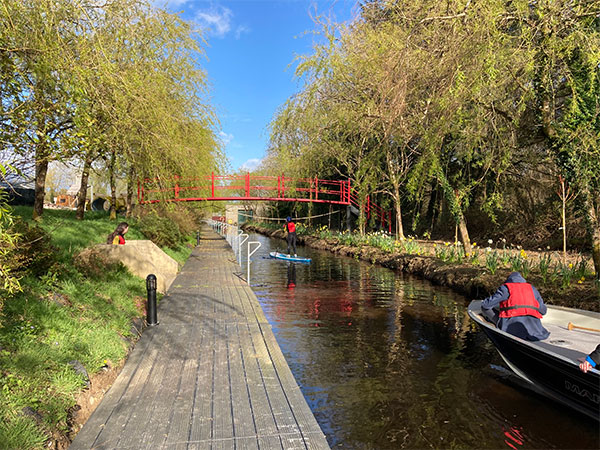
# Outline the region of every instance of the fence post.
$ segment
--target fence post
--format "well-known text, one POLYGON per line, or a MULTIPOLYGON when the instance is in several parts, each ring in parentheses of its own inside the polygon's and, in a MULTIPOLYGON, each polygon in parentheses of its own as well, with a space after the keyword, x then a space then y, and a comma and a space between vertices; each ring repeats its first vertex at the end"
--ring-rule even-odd
POLYGON ((243 230, 239 230, 238 239, 238 250, 237 254, 238 258, 238 262, 241 266, 242 260, 242 247, 244 243, 248 240, 249 236, 249 235, 244 233, 243 230))
POLYGON ((261 247, 261 243, 257 241, 249 241, 248 244, 247 268, 247 283, 250 287, 250 267, 251 261, 250 259, 253 254, 261 247), (252 244, 256 244, 257 246, 251 252, 250 248, 252 244))
POLYGON ((147 317, 146 321, 148 326, 154 326, 158 324, 157 317, 157 302, 156 298, 157 284, 157 277, 153 274, 149 274, 146 279, 147 295, 147 317))

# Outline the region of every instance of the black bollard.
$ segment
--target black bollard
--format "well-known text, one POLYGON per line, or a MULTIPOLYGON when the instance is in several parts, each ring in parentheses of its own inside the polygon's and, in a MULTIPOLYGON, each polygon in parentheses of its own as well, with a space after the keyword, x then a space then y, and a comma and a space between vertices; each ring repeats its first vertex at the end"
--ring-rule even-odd
POLYGON ((197 231, 196 238, 197 243, 196 246, 199 246, 200 242, 200 233, 201 232, 197 231))
POLYGON ((157 302, 156 298, 157 284, 157 277, 153 274, 149 274, 146 279, 147 295, 147 316, 146 320, 148 326, 154 326, 158 324, 157 317, 157 302))

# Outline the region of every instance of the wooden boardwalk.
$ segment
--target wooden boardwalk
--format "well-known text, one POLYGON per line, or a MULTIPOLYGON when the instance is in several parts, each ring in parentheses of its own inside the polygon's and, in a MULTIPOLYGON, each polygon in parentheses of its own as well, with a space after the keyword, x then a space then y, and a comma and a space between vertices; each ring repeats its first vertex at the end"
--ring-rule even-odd
POLYGON ((284 358, 256 297, 250 287, 236 275, 241 271, 226 241, 206 226, 200 246, 195 249, 158 307, 158 326, 146 329, 112 387, 72 443, 70 449, 303 449, 329 449, 328 444, 305 400, 284 358))

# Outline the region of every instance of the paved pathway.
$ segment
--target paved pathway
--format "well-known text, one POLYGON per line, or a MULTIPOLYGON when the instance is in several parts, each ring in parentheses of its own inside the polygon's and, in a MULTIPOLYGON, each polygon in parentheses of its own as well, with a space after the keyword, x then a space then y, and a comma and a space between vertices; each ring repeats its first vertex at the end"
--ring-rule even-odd
POLYGON ((200 246, 195 249, 158 307, 159 326, 146 329, 114 384, 70 446, 70 450, 119 448, 143 449, 329 449, 326 440, 304 398, 283 356, 255 295, 245 282, 237 276, 241 271, 227 242, 206 226, 200 246))

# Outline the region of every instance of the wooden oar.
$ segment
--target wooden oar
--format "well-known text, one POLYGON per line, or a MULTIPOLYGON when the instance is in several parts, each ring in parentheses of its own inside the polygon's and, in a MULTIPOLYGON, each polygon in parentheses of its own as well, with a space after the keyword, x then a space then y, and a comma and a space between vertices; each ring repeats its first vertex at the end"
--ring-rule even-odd
POLYGON ((568 330, 579 329, 600 333, 600 329, 589 328, 580 326, 577 326, 570 322, 568 324, 568 330))

